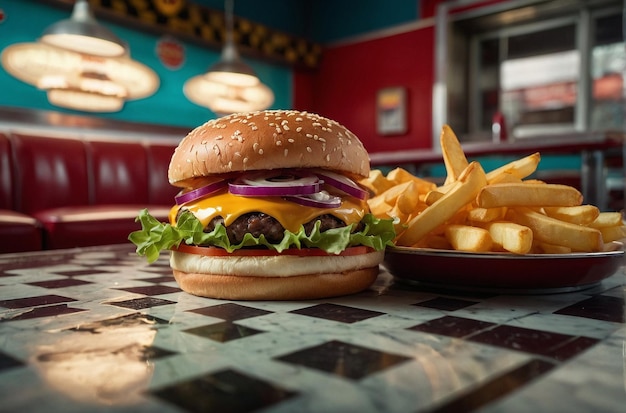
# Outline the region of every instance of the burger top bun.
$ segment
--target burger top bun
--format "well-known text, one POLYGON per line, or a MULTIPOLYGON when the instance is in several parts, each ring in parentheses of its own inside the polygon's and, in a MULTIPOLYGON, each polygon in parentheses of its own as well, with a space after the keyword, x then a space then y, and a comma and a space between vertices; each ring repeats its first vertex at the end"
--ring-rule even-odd
POLYGON ((288 168, 322 168, 339 172, 356 177, 367 177, 370 170, 369 156, 362 143, 353 133, 337 122, 315 114, 305 112, 286 110, 269 110, 256 112, 235 114, 211 120, 191 131, 180 143, 174 153, 170 163, 168 174, 169 182, 175 186, 186 187, 191 180, 202 177, 233 172, 288 168))

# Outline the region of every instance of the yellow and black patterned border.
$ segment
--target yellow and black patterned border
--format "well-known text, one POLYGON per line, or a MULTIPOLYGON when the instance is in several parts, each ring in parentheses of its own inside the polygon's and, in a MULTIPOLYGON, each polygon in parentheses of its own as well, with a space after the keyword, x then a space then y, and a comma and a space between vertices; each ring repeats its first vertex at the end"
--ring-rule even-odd
MULTIPOLYGON (((139 26, 143 29, 155 32, 168 33, 180 38, 196 42, 210 47, 221 48, 225 32, 224 11, 211 9, 185 0, 88 0, 96 15, 118 21, 123 24, 139 26)), ((322 49, 320 45, 273 29, 261 24, 234 16, 234 36, 238 49, 242 54, 302 67, 315 68, 321 56, 322 49)), ((67 5, 75 3, 71 0, 49 0, 45 2, 67 5)))

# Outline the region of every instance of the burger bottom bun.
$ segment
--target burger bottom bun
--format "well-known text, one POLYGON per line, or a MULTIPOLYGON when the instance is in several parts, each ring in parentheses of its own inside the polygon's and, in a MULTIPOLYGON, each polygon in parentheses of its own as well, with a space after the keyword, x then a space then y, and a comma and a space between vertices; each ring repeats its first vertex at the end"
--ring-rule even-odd
MULTIPOLYGON (((196 264, 193 269, 180 267, 180 262, 173 256, 179 252, 173 252, 171 262, 174 276, 178 284, 184 291, 194 295, 220 299, 243 300, 289 300, 312 299, 352 294, 365 290, 376 280, 379 272, 379 264, 384 256, 382 251, 353 256, 300 257, 296 262, 293 256, 280 256, 265 261, 266 257, 248 257, 266 274, 274 267, 281 272, 281 276, 254 275, 250 274, 238 275, 237 268, 238 260, 234 260, 230 257, 201 257, 208 271, 200 271, 196 264), (289 265, 298 275, 288 276, 284 274, 284 265, 289 265), (219 260, 217 267, 222 269, 218 274, 211 270, 213 260, 219 260), (315 263, 321 260, 325 263, 323 272, 315 263), (327 268, 333 261, 336 265, 334 271, 327 268), (284 262, 276 258, 285 258, 284 262), (345 267, 348 262, 351 268, 345 267), (302 273, 305 268, 307 273, 302 273)), ((250 263, 245 261, 247 268, 250 263)))
POLYGON ((296 300, 321 298, 352 294, 365 290, 375 281, 379 272, 379 267, 375 267, 333 274, 321 274, 303 275, 292 277, 259 277, 216 275, 193 273, 187 273, 173 269, 175 278, 181 288, 186 292, 194 295, 219 299, 242 300, 296 300))

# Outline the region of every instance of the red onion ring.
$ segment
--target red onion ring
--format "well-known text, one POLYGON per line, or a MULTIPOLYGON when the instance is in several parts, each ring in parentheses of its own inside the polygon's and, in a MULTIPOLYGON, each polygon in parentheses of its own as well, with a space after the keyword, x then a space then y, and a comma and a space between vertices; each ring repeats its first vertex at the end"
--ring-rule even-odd
POLYGON ((363 189, 356 183, 348 177, 330 171, 322 170, 316 170, 315 173, 326 183, 356 198, 363 200, 367 199, 368 195, 369 195, 367 191, 363 189))
POLYGON ((309 195, 314 194, 320 191, 322 182, 316 175, 310 174, 295 174, 291 172, 279 171, 270 171, 264 173, 248 175, 244 176, 229 184, 229 191, 233 194, 247 196, 290 196, 309 195))
POLYGON ((297 203, 304 206, 319 208, 337 208, 341 206, 342 201, 340 197, 334 196, 325 191, 321 191, 314 194, 309 195, 295 196, 286 197, 287 200, 297 203))
POLYGON ((175 196, 176 204, 180 205, 197 199, 218 191, 219 190, 227 185, 227 180, 220 180, 187 192, 182 192, 175 196))

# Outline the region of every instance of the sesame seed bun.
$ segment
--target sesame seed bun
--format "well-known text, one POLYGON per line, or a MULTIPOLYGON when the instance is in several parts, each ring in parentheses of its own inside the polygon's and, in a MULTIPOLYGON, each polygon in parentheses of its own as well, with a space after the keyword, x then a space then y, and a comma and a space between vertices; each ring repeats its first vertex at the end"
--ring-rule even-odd
POLYGON ((288 168, 321 168, 339 172, 355 177, 367 177, 370 169, 369 156, 360 140, 346 128, 337 122, 318 115, 305 112, 286 110, 270 110, 250 113, 234 114, 209 121, 190 132, 180 143, 171 160, 168 173, 169 182, 173 185, 186 188, 194 179, 235 172, 288 168))

